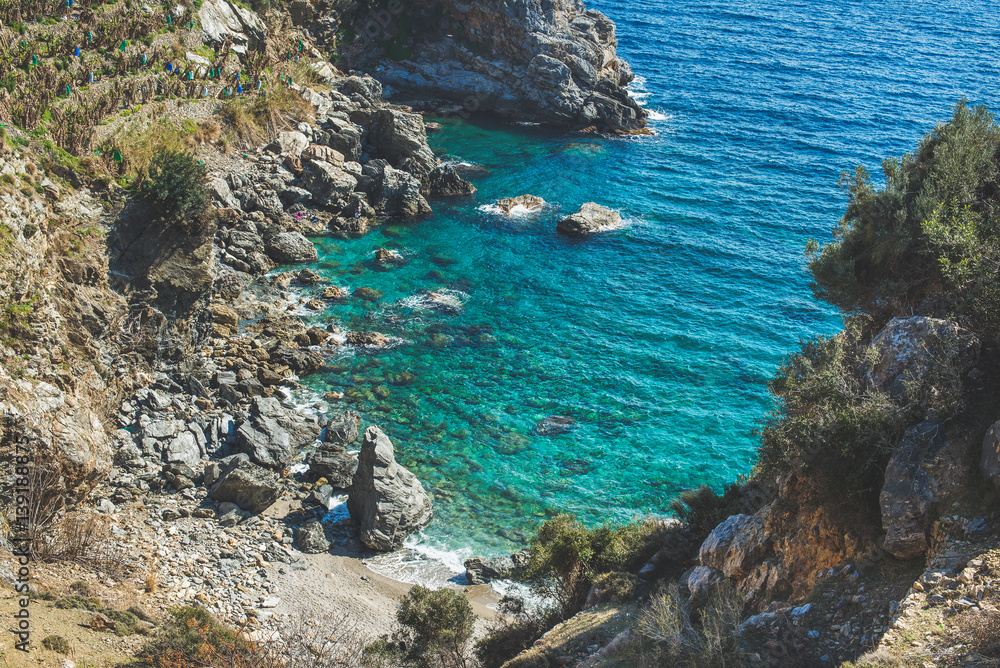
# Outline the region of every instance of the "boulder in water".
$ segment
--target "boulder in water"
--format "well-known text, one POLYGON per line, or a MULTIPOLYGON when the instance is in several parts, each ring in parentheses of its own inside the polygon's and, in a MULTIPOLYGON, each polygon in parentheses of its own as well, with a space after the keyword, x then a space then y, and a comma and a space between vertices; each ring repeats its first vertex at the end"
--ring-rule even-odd
POLYGON ((475 186, 461 176, 452 165, 442 165, 432 170, 424 179, 422 191, 425 197, 436 198, 470 196, 477 192, 475 186))
POLYGON ((577 236, 591 234, 619 225, 621 221, 621 217, 617 212, 592 202, 584 203, 578 212, 559 221, 557 231, 563 234, 577 236))
POLYGON ((505 214, 509 216, 516 207, 522 207, 531 212, 539 210, 547 204, 542 198, 527 194, 515 197, 502 199, 497 202, 496 206, 505 214))
POLYGON ((370 548, 379 551, 388 551, 399 547, 407 536, 427 525, 433 516, 432 502, 417 478, 409 471, 396 462, 392 442, 377 426, 371 426, 366 430, 359 458, 359 465, 350 489, 347 503, 351 518, 358 522, 361 541, 370 548))

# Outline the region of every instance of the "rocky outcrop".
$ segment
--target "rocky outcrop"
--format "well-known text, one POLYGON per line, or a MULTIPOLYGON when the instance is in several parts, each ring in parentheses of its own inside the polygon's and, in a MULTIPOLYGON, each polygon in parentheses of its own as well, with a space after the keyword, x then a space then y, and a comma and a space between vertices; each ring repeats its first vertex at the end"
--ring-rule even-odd
POLYGON ((360 415, 354 411, 347 411, 332 417, 326 427, 323 437, 323 442, 307 459, 311 476, 325 478, 333 489, 349 489, 358 467, 358 456, 347 451, 347 447, 351 445, 357 440, 359 433, 360 415))
MULTIPOLYGON (((413 56, 401 61, 382 57, 374 71, 376 77, 398 90, 423 97, 434 96, 462 105, 468 111, 486 111, 520 119, 544 121, 579 127, 593 126, 614 131, 634 131, 644 127, 645 112, 623 89, 633 78, 629 65, 616 56, 617 42, 614 23, 598 11, 589 10, 578 0, 522 0, 512 3, 499 0, 471 3, 454 0, 424 0, 405 5, 406 22, 424 26, 413 46, 413 56)), ((370 38, 363 38, 341 50, 349 62, 370 65, 381 53, 370 38)))
POLYGON ((485 584, 498 579, 509 579, 515 576, 518 571, 527 567, 530 558, 526 550, 509 555, 495 558, 472 557, 464 562, 465 576, 470 585, 485 584))
POLYGON ((347 505, 350 515, 358 524, 361 541, 370 548, 379 551, 387 551, 399 547, 407 536, 427 525, 432 517, 432 503, 419 481, 413 474, 396 462, 392 442, 378 427, 372 426, 366 430, 359 458, 359 465, 350 487, 347 505))
POLYGON ((395 167, 408 172, 418 178, 422 178, 433 170, 438 162, 427 143, 425 126, 421 116, 393 109, 386 108, 376 112, 373 118, 370 131, 370 137, 379 155, 395 167))
POLYGON ((557 226, 557 231, 563 234, 574 236, 588 235, 618 226, 621 222, 621 216, 616 212, 592 202, 584 203, 578 212, 560 220, 557 226))
POLYGON ((914 316, 907 318, 893 318, 873 340, 871 345, 878 352, 879 357, 871 373, 871 379, 876 385, 894 397, 901 397, 905 394, 907 381, 931 378, 937 381, 957 379, 958 385, 974 364, 979 350, 979 342, 976 337, 951 321, 921 316, 914 316))
POLYGON ((930 510, 941 483, 931 464, 949 445, 945 437, 945 426, 942 422, 930 421, 915 425, 907 430, 889 461, 880 498, 880 504, 883 528, 886 532, 884 548, 899 559, 912 559, 923 555, 928 547, 927 531, 930 525, 930 510))
POLYGON ((477 192, 475 186, 461 176, 452 165, 443 165, 433 169, 425 178, 422 191, 426 198, 444 198, 470 196, 477 192))
POLYGON ((739 579, 746 578, 770 548, 770 540, 765 530, 765 523, 760 517, 740 514, 729 517, 713 529, 700 548, 699 553, 700 565, 718 570, 728 577, 739 579))
POLYGON ((276 398, 254 397, 250 410, 250 418, 237 428, 236 433, 237 447, 254 461, 262 466, 279 470, 284 468, 304 445, 314 442, 319 430, 300 416, 296 411, 284 408, 276 398))
POLYGON ((267 242, 266 251, 268 257, 278 264, 287 264, 313 262, 318 261, 318 254, 314 245, 299 232, 284 232, 275 235, 267 242))
POLYGON ((536 211, 544 207, 546 203, 542 198, 528 194, 499 200, 496 205, 504 214, 509 215, 518 207, 522 207, 530 212, 536 211))
POLYGON ((282 488, 275 476, 265 469, 255 465, 241 457, 233 457, 210 490, 210 497, 216 500, 234 503, 247 512, 258 514, 270 507, 280 496, 282 488))
POLYGON ((295 541, 297 546, 302 552, 314 554, 328 551, 330 547, 330 542, 326 539, 325 531, 321 522, 317 521, 313 521, 300 526, 295 533, 295 541))
POLYGON ((372 206, 379 215, 410 217, 425 215, 431 212, 431 208, 421 193, 421 181, 409 172, 394 168, 384 160, 370 160, 363 168, 363 175, 371 179, 370 200, 372 206))
POLYGON ((229 0, 205 0, 198 11, 198 18, 202 28, 203 42, 220 47, 227 42, 231 42, 233 51, 241 55, 245 54, 248 48, 255 50, 264 46, 267 34, 265 24, 256 13, 229 0))

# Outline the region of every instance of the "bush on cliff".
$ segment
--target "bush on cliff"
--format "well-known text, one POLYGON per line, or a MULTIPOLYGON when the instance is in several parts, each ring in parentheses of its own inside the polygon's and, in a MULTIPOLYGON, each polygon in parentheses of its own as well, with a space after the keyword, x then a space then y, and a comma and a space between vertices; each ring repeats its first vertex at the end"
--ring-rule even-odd
POLYGON ((201 219, 210 205, 210 200, 206 183, 206 169, 189 153, 181 151, 163 150, 155 155, 150 165, 148 180, 143 184, 142 192, 147 202, 159 210, 162 214, 180 219, 185 218, 201 219))
POLYGON ((370 667, 399 666, 419 668, 463 668, 473 665, 468 657, 468 644, 472 634, 475 616, 469 603, 464 596, 449 589, 431 590, 415 585, 400 601, 397 617, 399 627, 392 636, 386 635, 364 649, 363 664, 370 667))
POLYGON ((590 530, 585 527, 571 515, 561 513, 543 524, 530 546, 527 579, 540 596, 557 602, 563 616, 575 614, 582 606, 590 589, 598 578, 609 573, 635 573, 659 548, 660 524, 654 521, 638 522, 616 527, 607 525, 590 530))
POLYGON ((986 340, 1000 340, 997 325, 1000 318, 1000 295, 994 276, 1000 259, 1000 127, 984 106, 970 108, 964 100, 956 106, 952 118, 925 136, 915 152, 882 162, 885 184, 880 190, 873 185, 869 174, 862 166, 842 175, 841 184, 848 196, 848 206, 834 233, 834 241, 821 248, 811 240, 808 250, 816 295, 850 314, 867 312, 880 326, 890 318, 915 308, 965 320, 963 324, 986 340))

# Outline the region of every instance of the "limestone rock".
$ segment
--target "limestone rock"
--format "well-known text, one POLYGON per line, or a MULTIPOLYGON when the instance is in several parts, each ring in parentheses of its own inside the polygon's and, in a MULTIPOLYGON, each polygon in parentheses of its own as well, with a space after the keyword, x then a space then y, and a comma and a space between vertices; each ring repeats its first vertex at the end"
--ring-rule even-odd
POLYGON ((283 346, 278 346, 270 352, 270 361, 276 365, 285 365, 301 376, 321 369, 324 364, 323 355, 318 352, 306 349, 283 346))
POLYGON ((385 551, 399 547, 407 536, 427 525, 432 517, 432 503, 421 484, 413 474, 396 462, 392 442, 378 427, 372 426, 366 430, 360 454, 358 471, 354 476, 349 493, 347 505, 352 518, 359 523, 361 541, 371 549, 385 551))
POLYGON ((419 179, 406 171, 395 169, 383 160, 371 160, 364 168, 364 174, 371 177, 375 183, 372 192, 372 205, 379 215, 412 217, 431 213, 431 208, 421 193, 421 183, 419 179))
POLYGON ((198 11, 198 18, 202 28, 203 39, 206 43, 220 46, 227 41, 232 41, 232 50, 240 55, 245 54, 248 48, 256 48, 266 42, 266 27, 258 15, 251 10, 240 6, 229 0, 205 0, 198 11))
POLYGON ((494 580, 511 578, 518 570, 527 566, 529 559, 527 551, 522 551, 511 555, 493 558, 474 557, 465 561, 463 565, 466 570, 465 575, 470 585, 486 584, 494 580))
POLYGON ((872 341, 872 346, 879 354, 879 359, 871 373, 872 380, 881 388, 895 397, 904 396, 906 380, 945 376, 964 376, 971 368, 978 354, 979 342, 977 338, 951 321, 919 316, 906 318, 893 318, 872 341))
POLYGON ((427 142, 423 119, 419 115, 391 109, 380 109, 374 116, 370 135, 380 156, 384 157, 394 166, 408 172, 419 179, 433 170, 438 162, 427 142))
POLYGON ((324 206, 335 208, 343 207, 347 205, 348 200, 358 184, 357 179, 345 170, 326 160, 310 159, 304 162, 304 173, 300 184, 312 194, 316 201, 324 206))
POLYGON ((277 136, 267 147, 267 150, 277 154, 299 157, 309 145, 309 140, 305 135, 300 132, 294 131, 281 131, 277 136))
POLYGON ((939 487, 938 478, 925 469, 927 462, 948 445, 944 435, 945 429, 943 422, 927 421, 913 426, 906 430, 887 466, 880 502, 883 529, 887 531, 884 548, 899 559, 911 559, 923 555, 928 547, 927 532, 930 522, 928 513, 939 487))
POLYGON ((234 457, 222 472, 219 479, 211 488, 210 495, 214 500, 231 502, 248 512, 259 514, 272 505, 281 495, 281 487, 275 476, 265 469, 238 457, 234 457))
POLYGON ((318 254, 314 245, 299 232, 284 232, 276 235, 269 240, 266 247, 267 257, 280 264, 315 262, 318 258, 318 254))
POLYGON ((357 439, 359 435, 360 415, 355 411, 349 410, 342 413, 336 414, 332 416, 324 434, 323 442, 326 443, 344 446, 348 446, 354 443, 357 439))
POLYGON ((720 570, 727 577, 741 579, 747 576, 770 549, 770 538, 766 535, 764 522, 760 517, 741 514, 731 516, 715 527, 703 543, 699 550, 699 559, 700 565, 720 570))
POLYGON ((559 221, 557 225, 557 232, 568 235, 586 235, 601 231, 619 225, 621 221, 620 215, 616 212, 592 202, 584 203, 578 212, 559 221))
POLYGON ((313 426, 307 422, 294 410, 283 407, 277 399, 257 396, 253 400, 250 410, 250 418, 238 427, 236 434, 236 444, 240 451, 246 453, 256 463, 269 468, 282 470, 296 454, 300 448, 314 441, 317 434, 313 426))
POLYGON ((425 98, 436 97, 455 103, 462 113, 489 112, 522 120, 534 120, 614 131, 642 131, 646 113, 624 88, 634 78, 629 65, 617 56, 616 25, 600 12, 589 10, 579 1, 520 0, 516 2, 460 2, 456 0, 442 0, 434 4, 443 15, 439 30, 428 30, 412 41, 413 56, 398 62, 385 56, 375 69, 380 80, 396 89, 425 98), (469 50, 469 43, 482 45, 483 50, 469 50))
POLYGON ((692 597, 695 598, 707 596, 710 592, 720 584, 722 580, 718 571, 705 566, 696 566, 690 572, 686 580, 687 587, 692 597))

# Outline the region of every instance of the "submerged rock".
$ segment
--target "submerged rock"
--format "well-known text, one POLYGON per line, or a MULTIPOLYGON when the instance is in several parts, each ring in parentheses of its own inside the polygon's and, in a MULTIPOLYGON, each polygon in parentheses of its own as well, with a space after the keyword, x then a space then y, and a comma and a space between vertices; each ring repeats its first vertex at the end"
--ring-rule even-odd
POLYGON ((547 436, 563 434, 567 433, 575 429, 576 425, 574 418, 566 416, 550 416, 541 420, 536 424, 535 431, 537 435, 547 436))
POLYGON ((396 462, 392 442, 378 427, 371 426, 366 431, 359 458, 358 470, 353 479, 347 503, 351 518, 358 522, 361 540, 369 548, 380 551, 388 551, 399 547, 407 536, 427 525, 432 518, 432 502, 417 478, 409 471, 396 462))
POLYGON ((592 202, 584 203, 578 212, 559 221, 557 225, 557 231, 567 235, 585 235, 597 232, 619 225, 622 217, 616 212, 592 202))

